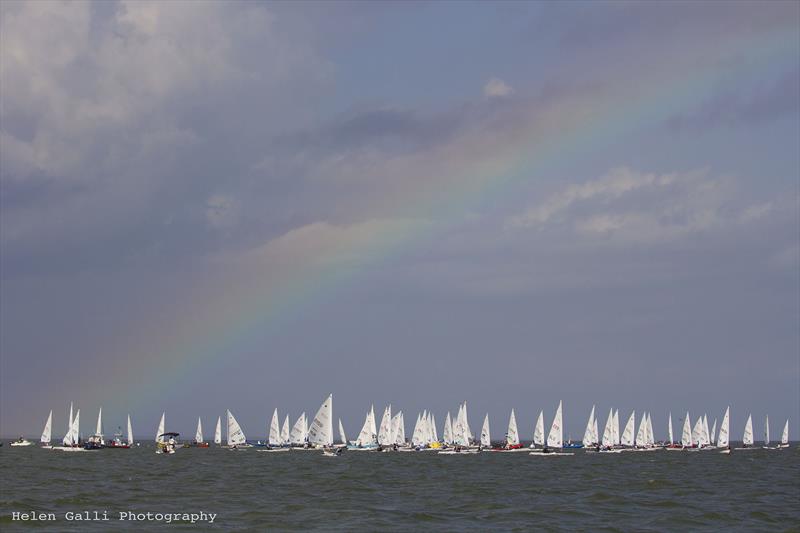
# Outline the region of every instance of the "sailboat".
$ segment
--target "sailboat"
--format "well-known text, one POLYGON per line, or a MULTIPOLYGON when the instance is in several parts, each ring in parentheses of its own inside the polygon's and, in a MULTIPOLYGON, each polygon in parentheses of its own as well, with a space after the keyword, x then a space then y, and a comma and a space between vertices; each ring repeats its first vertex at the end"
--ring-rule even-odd
POLYGON ((290 424, 289 415, 287 414, 284 419, 284 423, 283 423, 280 436, 281 444, 282 446, 287 447, 290 445, 290 424))
POLYGON ((227 447, 231 449, 245 449, 253 446, 246 442, 246 437, 241 427, 230 410, 227 410, 227 447))
POLYGON ((121 428, 118 428, 118 432, 114 434, 114 436, 112 440, 106 444, 106 448, 115 449, 129 449, 133 444, 132 428, 131 425, 130 415, 128 415, 127 420, 127 443, 122 440, 122 433, 121 428))
POLYGON ((160 419, 155 437, 156 447, 156 453, 170 455, 176 453, 178 433, 165 431, 165 411, 160 419))
POLYGON ((789 420, 787 419, 784 426, 780 443, 777 448, 789 448, 789 420))
POLYGON ((215 427, 214 442, 217 445, 221 445, 222 441, 221 432, 221 417, 218 417, 218 419, 215 427))
POLYGON ((615 447, 616 442, 614 425, 615 427, 615 415, 614 410, 612 407, 609 412, 600 444, 600 448, 598 451, 601 453, 621 453, 623 449, 615 447))
POLYGON ((529 455, 538 456, 571 456, 575 454, 571 452, 552 451, 563 449, 563 434, 562 403, 560 400, 548 435, 546 445, 544 449, 540 451, 531 451, 529 455))
POLYGON ((453 432, 451 415, 448 410, 445 421, 443 432, 443 442, 445 446, 449 446, 454 444, 453 432))
POLYGON ((332 406, 332 394, 331 393, 318 410, 308 430, 308 441, 311 446, 318 447, 333 447, 332 406))
MULTIPOLYGON (((494 451, 503 452, 512 452, 525 451, 525 450, 520 442, 517 424, 514 409, 512 409, 509 420, 505 443, 494 451)), ((487 423, 488 421, 488 414, 487 416, 487 423)))
POLYGON ((371 406, 370 410, 367 412, 363 426, 357 438, 348 448, 351 449, 368 451, 377 449, 378 439, 374 410, 374 406, 371 406))
POLYGON ((688 449, 693 448, 694 444, 692 436, 691 424, 689 412, 687 411, 684 421, 682 432, 681 443, 682 449, 688 449))
POLYGON ((86 451, 80 442, 80 432, 79 428, 80 424, 80 409, 77 410, 73 419, 73 406, 71 402, 70 407, 68 430, 62 440, 62 446, 55 446, 51 449, 62 451, 75 452, 86 451))
POLYGON ((99 409, 95 433, 88 438, 84 448, 88 449, 100 449, 106 446, 105 444, 102 427, 102 407, 99 409))
POLYGON ((544 437, 543 411, 540 410, 535 426, 534 431, 533 439, 530 448, 535 450, 537 445, 543 447, 545 442, 544 437))
POLYGON ((40 438, 40 443, 41 447, 50 448, 51 446, 52 420, 52 416, 53 412, 51 410, 45 424, 42 434, 40 438))
POLYGON ((381 447, 391 446, 393 443, 391 405, 389 405, 385 408, 378 431, 378 445, 381 447))
POLYGON ((279 419, 277 407, 273 412, 266 446, 261 446, 258 452, 287 452, 291 450, 289 443, 289 419, 288 414, 285 418, 283 429, 281 429, 279 419))
POLYGON ((196 431, 195 438, 192 446, 200 448, 209 448, 209 443, 204 441, 202 431, 202 426, 201 419, 199 416, 196 431))
POLYGON ((717 437, 716 444, 717 448, 723 449, 719 453, 730 454, 729 429, 729 415, 730 407, 728 406, 725 413, 717 437))
POLYGON ((292 427, 289 438, 290 444, 293 449, 307 449, 307 439, 305 417, 306 417, 305 412, 303 412, 292 427))
POLYGON ((405 447, 406 445, 404 418, 403 412, 399 411, 395 416, 393 420, 393 428, 394 444, 398 447, 405 447))
POLYGON ((623 431, 620 442, 622 446, 633 448, 634 444, 638 445, 642 445, 644 438, 645 417, 643 413, 638 434, 634 436, 635 426, 635 410, 631 412, 631 413, 623 431))
POLYGON ((736 450, 745 450, 754 449, 754 443, 752 421, 752 415, 750 414, 745 425, 742 442, 744 446, 740 448, 736 448, 736 450))
POLYGON ((595 426, 596 428, 595 413, 595 407, 593 404, 590 414, 586 427, 582 441, 583 447, 586 448, 594 447, 597 443, 597 436, 594 431, 595 426))
POLYGON ((767 414, 765 422, 764 439, 764 444, 762 447, 763 449, 772 450, 778 449, 778 446, 770 446, 770 437, 769 422, 769 418, 767 414))
POLYGON ((270 447, 278 447, 282 445, 280 424, 277 407, 273 413, 271 421, 268 435, 267 444, 270 447))
POLYGON ((343 426, 341 418, 339 418, 338 423, 339 434, 341 443, 342 446, 346 447, 347 445, 347 440, 343 426))
POLYGON ((483 448, 491 448, 491 441, 490 430, 489 417, 488 412, 485 416, 481 432, 480 443, 483 448))
POLYGON ((682 447, 674 442, 673 433, 673 427, 672 422, 671 411, 668 416, 668 437, 669 441, 665 448, 668 450, 680 450, 682 447))

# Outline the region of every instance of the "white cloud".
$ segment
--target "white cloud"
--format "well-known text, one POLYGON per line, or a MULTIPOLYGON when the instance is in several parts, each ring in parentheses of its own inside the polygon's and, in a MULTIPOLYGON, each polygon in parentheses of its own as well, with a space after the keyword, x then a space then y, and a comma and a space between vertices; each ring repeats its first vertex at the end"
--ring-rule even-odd
POLYGON ((542 231, 557 231, 565 229, 575 237, 609 243, 652 243, 679 238, 688 235, 754 223, 768 218, 775 210, 773 201, 749 206, 735 179, 724 177, 712 177, 704 170, 681 173, 658 174, 641 172, 625 167, 620 167, 595 180, 569 185, 523 213, 508 217, 505 224, 507 229, 533 228, 542 231))
POLYGON ((675 175, 670 174, 658 175, 652 173, 644 174, 636 172, 626 167, 618 167, 599 179, 578 184, 570 185, 560 192, 551 196, 543 203, 530 209, 522 214, 509 218, 507 225, 517 227, 534 227, 547 223, 550 219, 564 211, 575 203, 590 200, 595 197, 610 198, 618 198, 629 192, 646 187, 660 187, 670 185, 675 179, 675 175))
POLYGON ((489 98, 510 96, 514 91, 514 89, 499 78, 491 78, 485 85, 483 90, 485 96, 489 98))

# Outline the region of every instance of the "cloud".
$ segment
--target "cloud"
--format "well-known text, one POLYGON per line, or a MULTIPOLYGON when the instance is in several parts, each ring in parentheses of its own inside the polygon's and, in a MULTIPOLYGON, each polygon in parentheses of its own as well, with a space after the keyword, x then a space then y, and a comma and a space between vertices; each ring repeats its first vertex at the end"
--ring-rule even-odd
POLYGON ((522 213, 507 218, 505 224, 508 230, 535 229, 539 231, 560 232, 567 231, 577 243, 584 239, 591 243, 652 244, 676 239, 693 234, 758 223, 770 217, 777 209, 774 201, 751 204, 740 182, 730 177, 712 177, 707 170, 662 174, 642 172, 626 167, 619 167, 594 180, 569 185, 522 213))
POLYGON ((587 201, 597 197, 607 199, 619 198, 629 192, 648 187, 664 187, 674 182, 675 175, 667 174, 659 176, 653 173, 645 174, 636 172, 626 167, 618 167, 599 179, 580 184, 570 185, 562 191, 551 196, 541 204, 534 207, 522 214, 508 218, 508 225, 514 227, 534 227, 542 225, 561 213, 577 202, 587 201))
POLYGON ((492 78, 484 85, 484 95, 489 98, 501 97, 505 97, 514 93, 514 89, 499 78, 492 78))

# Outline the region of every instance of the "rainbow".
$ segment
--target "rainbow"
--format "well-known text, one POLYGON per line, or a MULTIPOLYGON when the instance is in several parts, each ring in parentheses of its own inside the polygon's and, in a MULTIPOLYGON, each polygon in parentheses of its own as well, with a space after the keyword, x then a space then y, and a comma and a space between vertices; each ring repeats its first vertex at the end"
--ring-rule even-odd
MULTIPOLYGON (((745 59, 726 70, 704 68, 699 64, 687 70, 659 72, 620 91, 576 95, 532 117, 505 147, 489 150, 478 162, 451 160, 442 165, 435 180, 417 183, 385 201, 417 206, 412 217, 388 222, 374 221, 350 226, 314 225, 309 229, 298 229, 277 239, 277 253, 269 252, 270 244, 265 247, 269 259, 280 263, 280 250, 291 249, 294 241, 313 231, 323 236, 318 249, 300 255, 297 265, 279 265, 280 281, 273 276, 260 278, 254 270, 246 271, 256 286, 237 283, 230 271, 240 268, 221 263, 219 283, 211 283, 162 314, 181 318, 153 323, 146 333, 119 349, 113 359, 113 375, 123 377, 130 388, 102 401, 121 410, 129 410, 134 402, 147 402, 154 396, 163 403, 166 388, 180 390, 186 380, 204 379, 223 365, 243 362, 230 359, 238 353, 237 348, 270 335, 311 305, 344 288, 367 269, 435 239, 459 221, 479 203, 512 192, 515 184, 544 174, 562 162, 607 145, 609 140, 652 126, 702 101, 717 85, 737 75, 757 76, 775 66, 793 65, 797 60, 795 33, 780 33, 755 41, 740 40, 734 43, 745 59)), ((718 47, 732 46, 723 41, 718 47)))

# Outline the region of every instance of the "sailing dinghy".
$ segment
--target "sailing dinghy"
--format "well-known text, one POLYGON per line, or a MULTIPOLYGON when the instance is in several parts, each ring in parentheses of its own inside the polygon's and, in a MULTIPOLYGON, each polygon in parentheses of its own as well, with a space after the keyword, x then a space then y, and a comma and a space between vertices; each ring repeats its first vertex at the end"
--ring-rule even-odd
POLYGON ((730 407, 728 406, 724 415, 717 437, 716 446, 722 450, 718 453, 727 454, 731 453, 729 438, 729 416, 730 407))
POLYGON ((540 451, 531 451, 528 455, 545 457, 546 456, 573 456, 574 452, 559 452, 550 450, 559 450, 563 448, 563 431, 562 408, 562 402, 560 401, 549 432, 546 445, 544 449, 540 451))
POLYGON ((767 414, 765 421, 764 444, 761 448, 768 450, 774 450, 779 449, 778 446, 770 446, 770 439, 769 418, 767 414))
POLYGON ((40 443, 41 447, 46 448, 51 448, 52 421, 52 415, 53 413, 51 409, 48 417, 46 422, 40 439, 40 443))
POLYGON ((780 443, 777 448, 789 448, 789 420, 787 419, 784 426, 780 443))
POLYGON ((737 450, 748 450, 755 449, 753 445, 754 443, 753 433, 752 418, 751 413, 748 417, 745 427, 742 440, 743 446, 740 448, 734 448, 737 450))
POLYGON ((253 446, 246 442, 246 437, 241 427, 230 410, 227 410, 227 448, 234 450, 245 449, 253 446))

